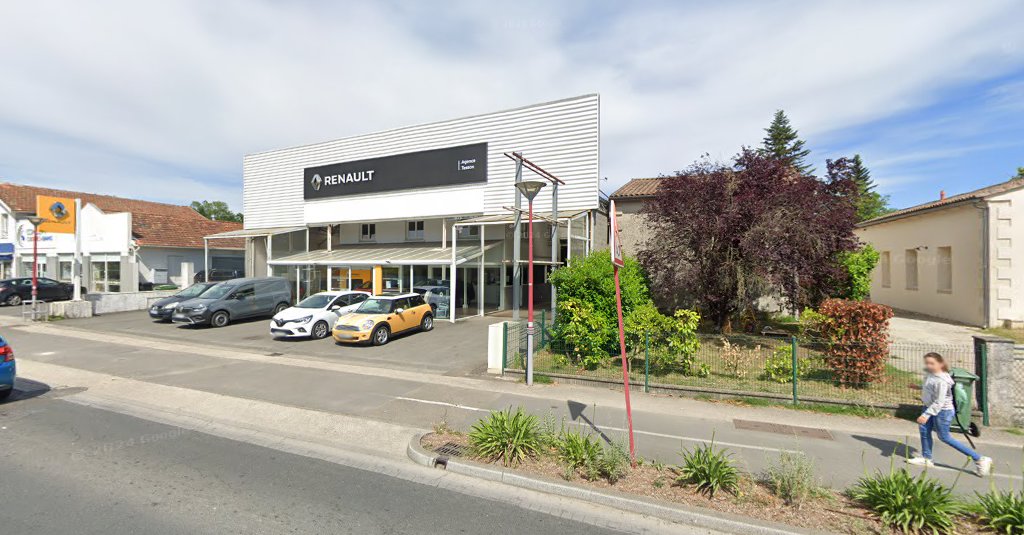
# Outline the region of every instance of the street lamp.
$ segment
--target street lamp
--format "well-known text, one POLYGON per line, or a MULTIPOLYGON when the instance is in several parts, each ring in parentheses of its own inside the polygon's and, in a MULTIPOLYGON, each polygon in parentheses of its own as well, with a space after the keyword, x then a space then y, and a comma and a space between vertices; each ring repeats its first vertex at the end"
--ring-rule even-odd
POLYGON ((533 376, 534 348, 533 344, 534 336, 534 308, 533 304, 534 282, 533 253, 533 200, 539 192, 546 184, 542 181, 522 181, 515 184, 521 195, 527 197, 529 209, 528 230, 528 313, 527 336, 527 364, 526 377, 528 386, 533 384, 533 376))
POLYGON ((33 257, 32 280, 31 294, 32 298, 32 318, 34 321, 37 317, 38 281, 38 248, 39 226, 45 220, 41 217, 37 216, 28 216, 27 219, 29 223, 33 225, 33 257))

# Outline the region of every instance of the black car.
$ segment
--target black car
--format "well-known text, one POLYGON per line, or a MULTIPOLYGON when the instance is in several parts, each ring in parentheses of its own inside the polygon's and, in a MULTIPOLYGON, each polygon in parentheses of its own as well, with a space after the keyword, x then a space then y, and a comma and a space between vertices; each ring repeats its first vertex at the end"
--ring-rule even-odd
MULTIPOLYGON (((13 306, 19 305, 24 301, 31 301, 32 291, 32 277, 0 280, 0 303, 13 306)), ((43 277, 37 277, 38 300, 47 301, 69 300, 73 298, 73 292, 74 288, 72 284, 58 281, 43 277)), ((86 292, 83 287, 81 292, 83 296, 86 292)))
POLYGON ((149 313, 150 317, 164 321, 170 321, 175 308, 178 303, 192 299, 200 296, 213 286, 217 284, 216 282, 201 282, 192 285, 171 296, 160 299, 156 301, 150 306, 149 313))
MULTIPOLYGON (((220 282, 245 277, 244 270, 234 270, 214 268, 210 270, 209 282, 220 282)), ((194 277, 194 283, 206 282, 206 272, 204 270, 196 273, 194 277)))

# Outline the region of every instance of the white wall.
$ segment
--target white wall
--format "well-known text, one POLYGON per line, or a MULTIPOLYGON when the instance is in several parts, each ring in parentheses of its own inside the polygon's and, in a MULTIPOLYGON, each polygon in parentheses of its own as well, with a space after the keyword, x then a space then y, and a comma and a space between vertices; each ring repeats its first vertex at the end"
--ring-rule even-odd
POLYGON ((989 198, 988 204, 989 210, 989 241, 991 245, 989 253, 989 277, 991 289, 989 304, 990 317, 994 326, 1002 326, 1008 324, 1014 327, 1024 327, 1024 190, 1018 190, 989 198))
MULTIPOLYGON (((514 203, 514 162, 503 156, 503 152, 522 151, 526 157, 565 181, 559 192, 559 210, 589 209, 598 207, 599 165, 599 96, 588 95, 523 108, 423 125, 413 126, 321 143, 248 155, 243 162, 244 183, 243 200, 246 229, 306 224, 484 213, 505 213, 504 207, 514 203), (485 185, 436 188, 354 196, 303 202, 303 169, 310 167, 480 142, 488 142, 488 180, 485 185)), ((550 210, 550 193, 542 192, 534 203, 537 210, 550 210)))
POLYGON ((983 211, 971 204, 964 204, 878 224, 856 230, 860 239, 871 244, 881 253, 889 252, 891 285, 887 288, 882 285, 882 263, 873 271, 871 299, 894 308, 979 326, 985 324, 983 264, 983 211), (939 289, 938 247, 951 247, 952 290, 946 293, 939 289), (906 264, 905 252, 909 249, 918 249, 918 285, 916 290, 907 289, 906 264))
MULTIPOLYGON (((106 213, 91 204, 86 204, 79 215, 82 232, 82 255, 107 255, 118 258, 129 254, 131 235, 131 213, 106 213)), ((44 263, 43 257, 71 257, 75 251, 74 234, 52 233, 42 232, 39 237, 38 246, 40 265, 44 263)), ((29 275, 20 271, 20 263, 25 260, 30 260, 33 253, 33 226, 25 219, 19 219, 16 224, 16 232, 14 236, 15 248, 15 268, 18 276, 29 275)), ((57 276, 57 273, 47 273, 48 276, 57 276)))

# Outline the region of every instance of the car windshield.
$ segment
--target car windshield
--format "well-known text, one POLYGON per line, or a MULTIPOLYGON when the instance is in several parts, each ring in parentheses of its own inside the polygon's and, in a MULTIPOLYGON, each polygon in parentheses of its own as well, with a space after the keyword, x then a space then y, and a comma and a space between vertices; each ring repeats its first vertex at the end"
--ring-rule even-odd
POLYGON ((225 284, 218 284, 211 287, 209 290, 202 294, 202 298, 213 299, 219 299, 224 297, 234 290, 236 286, 225 284))
POLYGON ((428 290, 425 288, 416 287, 418 288, 413 288, 413 292, 418 294, 420 295, 424 295, 428 290))
POLYGON ((393 301, 390 299, 386 299, 370 298, 363 302, 355 312, 363 314, 373 314, 390 313, 393 301))
POLYGON ((296 305, 297 308, 318 309, 325 307, 337 296, 325 294, 315 294, 303 300, 296 305))
POLYGON ((188 298, 192 298, 197 297, 201 295, 207 290, 212 287, 212 285, 206 284, 195 284, 186 288, 177 294, 176 295, 177 297, 188 298))

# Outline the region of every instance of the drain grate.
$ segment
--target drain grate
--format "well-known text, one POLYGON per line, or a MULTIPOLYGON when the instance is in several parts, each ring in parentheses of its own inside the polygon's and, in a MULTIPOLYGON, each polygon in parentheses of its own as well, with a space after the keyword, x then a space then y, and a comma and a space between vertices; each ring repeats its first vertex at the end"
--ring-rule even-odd
POLYGON ((734 419, 734 427, 739 430, 746 430, 788 435, 805 438, 811 438, 827 440, 833 440, 832 436, 826 429, 795 426, 766 422, 734 419))
POLYGON ((464 453, 466 447, 452 442, 448 442, 434 449, 434 452, 449 457, 461 457, 464 453))

